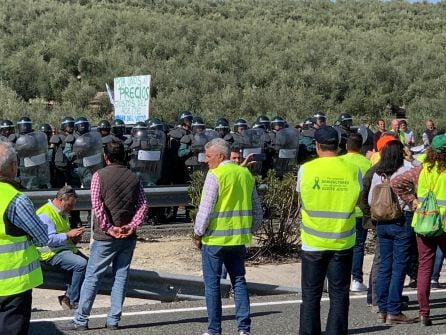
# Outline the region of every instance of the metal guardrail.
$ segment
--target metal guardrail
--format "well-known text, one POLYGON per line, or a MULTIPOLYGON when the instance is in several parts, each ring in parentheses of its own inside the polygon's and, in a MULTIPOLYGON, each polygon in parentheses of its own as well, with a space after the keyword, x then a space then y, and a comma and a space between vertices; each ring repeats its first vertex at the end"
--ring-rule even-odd
MULTIPOLYGON (((164 302, 191 300, 203 300, 205 295, 204 290, 204 284, 202 278, 197 276, 181 275, 151 271, 131 269, 126 294, 127 297, 156 300, 164 302)), ((70 283, 68 272, 61 272, 42 263, 44 278, 44 284, 39 288, 48 289, 55 289, 66 290, 66 283, 70 283)), ((300 289, 274 285, 248 282, 248 286, 249 294, 260 296, 267 295, 294 294, 301 293, 300 289)), ((100 293, 106 294, 110 294, 113 281, 113 276, 110 267, 101 281, 100 289, 100 293)), ((231 284, 229 280, 221 280, 221 287, 222 296, 228 299, 231 289, 231 284)))
MULTIPOLYGON (((190 198, 188 194, 188 186, 183 185, 181 186, 160 186, 144 188, 145 193, 148 200, 149 207, 159 207, 182 206, 190 205, 190 198)), ((49 199, 53 199, 58 191, 56 190, 41 190, 37 191, 30 191, 24 192, 31 200, 37 208, 46 203, 49 199)), ((77 210, 91 210, 91 204, 90 189, 80 189, 76 191, 78 197, 75 208, 77 210)))

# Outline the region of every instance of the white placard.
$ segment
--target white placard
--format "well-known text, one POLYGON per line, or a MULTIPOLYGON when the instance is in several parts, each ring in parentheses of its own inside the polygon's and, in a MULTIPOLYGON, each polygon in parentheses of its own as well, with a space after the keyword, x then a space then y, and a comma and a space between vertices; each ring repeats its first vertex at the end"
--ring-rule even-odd
POLYGON ((244 150, 243 148, 243 153, 242 157, 245 158, 252 153, 257 154, 261 154, 262 149, 260 148, 245 148, 244 150))
POLYGON ((151 151, 139 150, 138 153, 138 160, 143 161, 159 161, 161 156, 161 151, 151 151))
POLYGON ((115 119, 120 119, 127 124, 134 124, 139 121, 146 121, 149 117, 150 87, 151 79, 151 75, 143 75, 139 76, 123 77, 114 78, 114 97, 115 119))
POLYGON ((25 157, 24 160, 24 166, 27 167, 31 167, 40 165, 45 163, 46 161, 46 154, 43 153, 35 156, 25 157))
POLYGON ((99 153, 98 154, 86 157, 83 158, 83 166, 86 167, 97 165, 101 163, 102 161, 102 155, 103 154, 99 153))
POLYGON ((289 159, 293 159, 296 158, 296 149, 280 149, 279 152, 279 158, 289 159))

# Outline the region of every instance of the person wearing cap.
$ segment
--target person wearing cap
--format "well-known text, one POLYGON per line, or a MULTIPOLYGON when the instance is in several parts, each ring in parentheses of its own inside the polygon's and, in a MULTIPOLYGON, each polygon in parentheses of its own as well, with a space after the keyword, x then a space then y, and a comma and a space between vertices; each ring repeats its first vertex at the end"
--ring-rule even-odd
POLYGON ((381 157, 380 154, 381 151, 386 144, 391 141, 395 140, 395 136, 392 136, 394 135, 384 133, 379 139, 376 144, 377 150, 377 151, 372 153, 370 157, 371 165, 373 166, 379 162, 381 157))
POLYGON ((348 334, 348 324, 350 276, 352 266, 353 248, 355 244, 355 209, 362 187, 362 175, 360 169, 348 160, 337 156, 339 140, 338 132, 333 127, 325 126, 315 131, 316 150, 319 157, 302 165, 299 170, 296 189, 300 195, 302 203, 302 219, 301 228, 302 250, 302 269, 301 273, 302 293, 302 305, 300 311, 300 335, 321 334, 320 303, 322 294, 324 279, 328 277, 328 290, 330 298, 330 307, 326 329, 326 334, 348 334))
POLYGON ((17 154, 10 142, 0 142, 0 279, 0 333, 9 335, 28 334, 31 314, 32 298, 32 288, 39 286, 43 283, 43 278, 36 246, 42 246, 47 244, 48 239, 46 227, 37 216, 32 202, 20 190, 20 186, 14 180, 17 173, 17 154))
POLYGON ((59 304, 65 309, 73 309, 77 306, 79 299, 81 286, 84 278, 87 262, 87 257, 76 248, 76 243, 79 242, 85 230, 83 227, 70 229, 70 224, 68 216, 76 203, 77 195, 75 191, 72 187, 67 185, 63 187, 57 192, 56 197, 40 207, 36 212, 42 222, 46 225, 48 232, 48 245, 38 248, 40 256, 40 260, 49 266, 59 268, 72 273, 71 282, 64 294, 58 297, 59 304))
POLYGON ((90 313, 97 293, 101 285, 102 278, 111 264, 113 272, 113 283, 111 293, 111 306, 106 321, 106 327, 110 329, 118 329, 118 325, 122 315, 122 308, 129 276, 130 266, 137 240, 136 229, 143 224, 147 209, 147 201, 142 183, 136 174, 125 166, 125 152, 123 142, 113 140, 104 147, 104 159, 107 165, 93 174, 91 184, 91 197, 93 221, 93 238, 84 281, 81 288, 79 305, 74 314, 73 320, 65 329, 70 330, 87 330, 90 313))
MULTIPOLYGON (((421 206, 422 200, 426 197, 428 192, 432 190, 436 198, 441 217, 446 217, 446 135, 442 134, 434 137, 430 146, 427 150, 426 158, 421 166, 412 169, 396 177, 391 181, 392 187, 396 194, 407 204, 415 210, 421 206)), ((431 278, 437 246, 446 254, 446 234, 444 233, 438 236, 430 237, 418 235, 416 236, 418 252, 418 260, 417 291, 419 306, 419 317, 421 322, 424 326, 428 326, 432 325, 429 302, 431 278)), ((418 213, 415 211, 412 221, 412 227, 416 225, 418 213)))

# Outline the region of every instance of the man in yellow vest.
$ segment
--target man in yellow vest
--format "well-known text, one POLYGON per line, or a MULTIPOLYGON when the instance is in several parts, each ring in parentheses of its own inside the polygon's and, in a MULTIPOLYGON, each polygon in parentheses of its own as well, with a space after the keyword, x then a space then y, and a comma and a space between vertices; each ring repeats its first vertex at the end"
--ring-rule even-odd
POLYGON ((36 215, 34 207, 30 200, 19 191, 20 187, 14 180, 17 174, 17 155, 11 143, 0 141, 0 278, 0 335, 22 335, 28 333, 31 315, 32 295, 32 288, 39 286, 43 283, 43 278, 38 255, 35 245, 41 246, 46 244, 48 240, 46 228, 36 215))
POLYGON ((301 230, 302 250, 301 254, 302 262, 301 280, 302 290, 302 303, 300 311, 300 335, 314 335, 321 334, 320 304, 325 276, 328 278, 328 289, 330 300, 330 307, 326 329, 326 334, 348 334, 348 319, 350 276, 352 264, 353 247, 355 243, 355 209, 362 187, 362 176, 359 168, 352 163, 336 155, 339 143, 339 136, 337 131, 332 127, 325 126, 315 131, 316 150, 319 158, 302 165, 298 173, 297 190, 300 194, 302 202, 302 217, 301 230))
MULTIPOLYGON (((353 250, 352 275, 351 291, 356 292, 367 291, 367 287, 363 282, 363 265, 365 241, 367 237, 367 229, 364 229, 362 225, 363 214, 358 206, 356 209, 356 241, 353 250)), ((358 133, 353 133, 347 140, 347 154, 343 155, 343 158, 359 167, 363 177, 371 166, 371 162, 365 156, 360 153, 363 145, 363 137, 358 133)))
POLYGON ((57 192, 56 197, 40 207, 36 212, 41 220, 47 227, 49 240, 47 246, 39 248, 40 260, 45 262, 47 265, 57 267, 72 273, 71 284, 68 288, 65 294, 58 297, 60 305, 65 309, 73 309, 77 306, 79 299, 81 286, 84 278, 88 258, 80 252, 75 245, 80 239, 85 230, 83 227, 71 229, 68 215, 71 211, 76 203, 77 195, 75 191, 72 187, 67 185, 63 187, 57 192))
POLYGON ((245 246, 251 242, 252 234, 262 222, 262 207, 255 186, 255 181, 249 170, 230 161, 230 146, 225 140, 218 138, 207 143, 205 147, 205 155, 209 168, 205 181, 201 200, 194 227, 194 241, 202 252, 203 274, 205 286, 205 293, 208 316, 208 330, 202 335, 220 335, 222 331, 221 326, 222 309, 220 287, 220 279, 223 263, 229 274, 234 292, 237 324, 239 335, 249 335, 251 326, 249 297, 245 277, 245 262, 246 250, 245 246))

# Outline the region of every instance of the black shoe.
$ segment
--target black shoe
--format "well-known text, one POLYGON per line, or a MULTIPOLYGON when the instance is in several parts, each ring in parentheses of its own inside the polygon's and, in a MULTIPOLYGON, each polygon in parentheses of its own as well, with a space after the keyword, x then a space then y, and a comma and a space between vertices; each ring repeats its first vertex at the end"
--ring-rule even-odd
POLYGON ((410 288, 417 288, 417 280, 415 279, 410 279, 408 286, 410 288))
POLYGON ((114 325, 105 324, 105 328, 109 329, 110 330, 117 330, 119 329, 119 325, 118 324, 114 325))
POLYGON ((442 285, 438 282, 432 282, 431 280, 431 289, 441 289, 442 287, 442 285))
POLYGON ((60 295, 62 296, 58 296, 58 299, 59 303, 64 310, 70 310, 74 309, 73 305, 71 305, 70 300, 67 295, 60 295))
POLYGON ((89 330, 88 326, 86 325, 79 325, 71 321, 70 323, 66 325, 61 327, 62 330, 65 330, 70 331, 68 330, 77 331, 84 331, 89 330))
POLYGON ((432 321, 429 316, 420 316, 420 323, 424 326, 432 326, 432 321))

